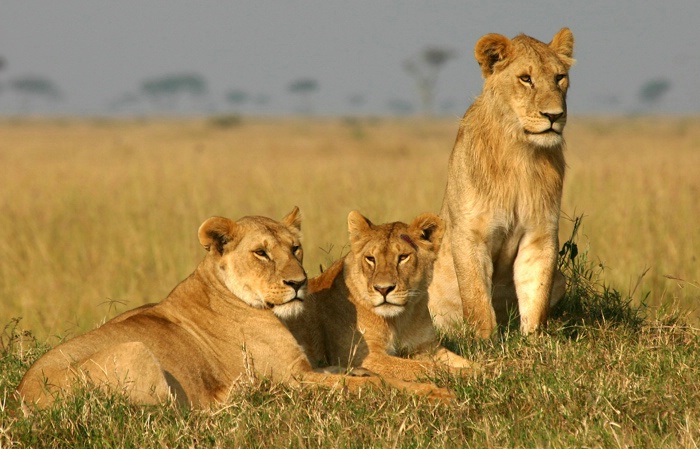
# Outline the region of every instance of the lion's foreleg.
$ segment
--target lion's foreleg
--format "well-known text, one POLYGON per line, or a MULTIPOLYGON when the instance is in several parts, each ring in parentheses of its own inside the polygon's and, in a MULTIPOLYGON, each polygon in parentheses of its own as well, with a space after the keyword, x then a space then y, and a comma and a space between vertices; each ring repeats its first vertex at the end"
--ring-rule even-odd
POLYGON ((432 374, 435 365, 433 361, 410 359, 403 358, 381 353, 370 353, 362 362, 362 367, 380 375, 405 381, 414 381, 432 374))
POLYGON ((474 325, 477 335, 483 338, 489 338, 497 326, 496 318, 492 303, 492 287, 493 265, 486 242, 477 233, 470 229, 462 229, 458 226, 453 229, 452 251, 462 304, 463 315, 466 320, 474 325))
POLYGON ((550 297, 552 293, 553 280, 557 258, 557 237, 548 233, 544 235, 528 235, 521 241, 514 264, 514 281, 517 294, 520 317, 520 329, 523 334, 527 334, 536 330, 546 322, 547 317, 550 306, 550 297))
POLYGON ((358 376, 334 374, 323 373, 312 371, 308 371, 298 374, 299 378, 294 381, 302 385, 320 385, 328 387, 334 390, 347 390, 354 393, 358 393, 367 388, 379 388, 386 384, 397 389, 443 402, 451 400, 455 397, 449 390, 428 383, 424 383, 408 381, 386 375, 376 376, 372 375, 362 376, 358 376))
POLYGON ((467 359, 456 354, 444 347, 440 346, 435 352, 433 357, 435 362, 450 368, 452 372, 457 372, 461 374, 473 374, 481 371, 481 365, 478 363, 467 359))

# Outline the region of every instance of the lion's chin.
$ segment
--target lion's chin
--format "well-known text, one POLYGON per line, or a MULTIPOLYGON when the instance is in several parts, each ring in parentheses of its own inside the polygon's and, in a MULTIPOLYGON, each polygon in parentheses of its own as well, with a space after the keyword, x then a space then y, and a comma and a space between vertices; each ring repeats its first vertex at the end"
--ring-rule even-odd
POLYGON ((392 318, 397 316, 404 312, 405 307, 403 306, 393 304, 385 302, 373 308, 373 312, 377 315, 387 318, 392 318))
POLYGON ((298 317, 302 313, 304 309, 304 301, 300 298, 296 297, 296 298, 282 304, 277 305, 273 305, 271 308, 273 312, 278 318, 283 319, 290 319, 298 317))
POLYGON ((538 133, 526 132, 526 134, 528 141, 538 147, 549 148, 559 146, 563 143, 563 138, 561 133, 551 129, 546 131, 538 133))

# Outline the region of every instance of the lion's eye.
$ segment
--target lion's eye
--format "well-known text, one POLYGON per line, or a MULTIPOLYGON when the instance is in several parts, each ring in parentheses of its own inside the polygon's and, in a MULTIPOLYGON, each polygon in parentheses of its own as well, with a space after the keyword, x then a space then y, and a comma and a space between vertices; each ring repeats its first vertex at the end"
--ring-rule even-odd
POLYGON ((527 84, 532 84, 532 81, 530 76, 528 75, 523 75, 519 76, 520 81, 527 84))
POLYGON ((293 254, 297 254, 301 248, 299 245, 293 245, 291 249, 293 253, 293 254))
POLYGON ((269 259, 269 257, 266 251, 262 249, 258 249, 258 250, 253 251, 255 255, 261 258, 269 259))
POLYGON ((404 262, 409 258, 409 254, 402 254, 398 256, 398 262, 400 263, 404 262))
POLYGON ((562 81, 562 80, 566 78, 566 74, 558 74, 556 77, 556 82, 558 83, 562 81))
POLYGON ((368 264, 373 265, 375 264, 375 258, 372 256, 365 256, 365 260, 368 264))

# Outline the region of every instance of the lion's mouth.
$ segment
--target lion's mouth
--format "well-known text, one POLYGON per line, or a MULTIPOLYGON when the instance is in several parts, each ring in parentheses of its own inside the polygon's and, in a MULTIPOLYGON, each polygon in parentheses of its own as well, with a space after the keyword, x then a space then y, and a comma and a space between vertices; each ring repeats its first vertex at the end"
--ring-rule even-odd
POLYGON ((297 296, 285 302, 277 304, 272 303, 268 302, 265 302, 266 307, 271 309, 277 306, 289 305, 297 301, 302 302, 303 302, 303 298, 301 298, 297 296))
POLYGON ((547 130, 536 132, 525 129, 525 133, 531 135, 544 135, 552 133, 555 134, 559 135, 562 133, 552 128, 545 129, 547 130))
POLYGON ((379 304, 378 304, 373 307, 378 308, 384 306, 390 306, 401 307, 405 307, 405 305, 403 304, 399 304, 391 302, 387 300, 385 300, 379 304))

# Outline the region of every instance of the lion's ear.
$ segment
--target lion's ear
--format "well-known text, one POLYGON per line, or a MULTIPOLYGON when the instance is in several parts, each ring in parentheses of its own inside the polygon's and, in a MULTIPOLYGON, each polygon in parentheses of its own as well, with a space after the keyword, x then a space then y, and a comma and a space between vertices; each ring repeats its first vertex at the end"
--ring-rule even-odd
POLYGON ((477 42, 474 49, 475 57, 481 68, 483 77, 486 78, 494 73, 494 66, 498 63, 504 60, 509 56, 511 49, 511 44, 509 39, 503 35, 492 33, 481 37, 477 42))
POLYGON ((299 208, 296 206, 294 206, 293 210, 282 219, 282 223, 289 227, 294 229, 299 232, 301 231, 301 214, 299 208))
POLYGON ((436 252, 440 247, 445 230, 445 223, 443 219, 436 215, 430 213, 426 213, 418 216, 414 219, 409 228, 412 233, 418 236, 420 242, 429 243, 429 249, 436 252))
POLYGON ((553 38, 549 45, 549 47, 561 57, 564 63, 570 66, 574 64, 573 54, 574 38, 572 32, 567 28, 562 28, 553 38))
POLYGON ((216 250, 219 254, 223 254, 223 249, 224 245, 233 239, 236 229, 238 225, 233 221, 229 219, 221 217, 212 217, 203 222, 199 229, 198 234, 200 243, 207 251, 216 250))
POLYGON ((372 226, 372 222, 357 211, 351 211, 348 216, 348 231, 352 242, 356 237, 369 230, 372 226))

